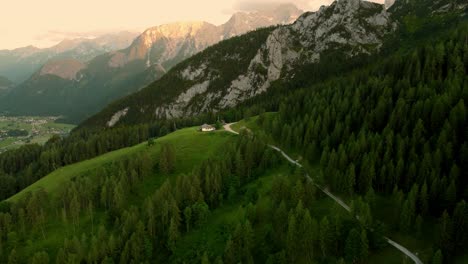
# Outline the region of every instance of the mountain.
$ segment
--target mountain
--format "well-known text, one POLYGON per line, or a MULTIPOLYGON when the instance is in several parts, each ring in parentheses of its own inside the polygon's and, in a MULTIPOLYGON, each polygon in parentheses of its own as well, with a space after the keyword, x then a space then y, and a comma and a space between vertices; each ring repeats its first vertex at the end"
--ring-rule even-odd
MULTIPOLYGON (((72 69, 67 68, 71 66, 70 61, 60 66, 60 61, 53 61, 54 71, 44 71, 44 67, 37 72, 29 79, 14 89, 4 100, 0 101, 0 110, 8 111, 17 114, 40 113, 50 115, 62 115, 67 117, 69 122, 78 122, 97 112, 114 100, 137 91, 158 79, 177 64, 212 45, 236 35, 243 34, 254 29, 267 26, 290 23, 297 19, 303 12, 292 5, 280 5, 275 8, 266 10, 247 13, 240 12, 233 15, 229 21, 219 26, 204 22, 182 22, 162 25, 150 28, 137 37, 128 48, 103 54, 98 56, 86 63, 84 67, 77 67, 77 63, 73 64, 72 69), (63 75, 61 73, 73 73, 63 75)), ((74 46, 73 41, 59 46, 74 46)))
POLYGON ((46 63, 39 71, 39 75, 43 76, 44 75, 54 75, 64 79, 72 80, 76 80, 78 76, 79 71, 80 71, 86 66, 78 60, 72 59, 58 59, 56 60, 52 60, 46 63))
POLYGON ((383 6, 375 3, 356 0, 337 1, 326 7, 322 7, 319 11, 307 13, 298 18, 294 24, 254 32, 216 45, 180 64, 150 86, 137 93, 112 104, 98 115, 88 120, 87 124, 102 126, 106 124, 110 126, 117 122, 108 122, 119 117, 121 123, 132 123, 155 119, 174 118, 193 115, 208 111, 215 111, 236 105, 241 102, 267 91, 276 80, 293 77, 296 69, 304 65, 320 62, 321 56, 326 53, 339 52, 342 56, 350 58, 359 55, 376 53, 382 46, 386 38, 396 31, 397 25, 383 6))
POLYGON ((13 85, 13 83, 9 80, 6 78, 2 76, 0 76, 0 97, 1 97, 7 93, 11 88, 13 85))
POLYGON ((22 82, 28 78, 44 64, 51 59, 64 58, 73 58, 85 62, 101 54, 108 52, 125 48, 129 46, 138 34, 131 32, 120 32, 118 33, 102 35, 93 39, 80 38, 76 39, 67 39, 50 48, 41 49, 31 46, 10 50, 0 50, 0 74, 18 83, 22 82))
POLYGON ((184 22, 168 24, 154 27, 148 29, 136 39, 128 49, 116 52, 112 56, 108 66, 115 67, 120 67, 133 61, 139 60, 145 62, 147 67, 157 64, 167 69, 169 69, 181 61, 191 56, 220 41, 263 27, 280 24, 291 24, 304 12, 291 4, 284 4, 272 9, 247 13, 243 12, 235 13, 225 24, 218 26, 205 22, 184 22))

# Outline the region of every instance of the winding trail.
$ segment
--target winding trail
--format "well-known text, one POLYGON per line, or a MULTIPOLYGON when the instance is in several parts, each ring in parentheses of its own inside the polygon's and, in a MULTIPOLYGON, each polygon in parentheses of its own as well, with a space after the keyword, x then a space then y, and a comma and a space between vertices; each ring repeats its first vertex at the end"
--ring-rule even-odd
MULTIPOLYGON (((308 181, 310 181, 318 188, 324 193, 331 198, 343 208, 350 213, 351 208, 342 200, 338 197, 332 193, 326 188, 314 182, 307 172, 305 175, 308 181)), ((394 247, 413 260, 417 264, 423 264, 423 262, 419 259, 417 255, 413 253, 403 246, 394 241, 387 237, 384 237, 388 244, 394 247)), ((303 167, 298 161, 293 159, 289 156, 282 150, 278 147, 273 145, 267 145, 271 148, 281 153, 282 156, 291 163, 301 168, 303 167)), ((238 135, 239 133, 233 130, 230 126, 238 122, 226 124, 222 127, 228 132, 238 135)))

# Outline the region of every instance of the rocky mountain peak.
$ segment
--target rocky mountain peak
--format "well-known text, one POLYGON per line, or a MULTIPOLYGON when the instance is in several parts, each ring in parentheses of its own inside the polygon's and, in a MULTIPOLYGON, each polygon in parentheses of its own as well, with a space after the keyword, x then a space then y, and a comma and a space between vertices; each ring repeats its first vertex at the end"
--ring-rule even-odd
POLYGON ((15 57, 17 57, 21 58, 30 56, 40 51, 41 49, 31 45, 28 46, 19 48, 12 50, 4 50, 0 51, 0 53, 11 54, 15 57))
POLYGON ((235 35, 245 33, 256 28, 263 27, 280 24, 290 24, 294 22, 303 12, 303 11, 299 9, 293 4, 281 4, 271 8, 267 8, 263 10, 259 10, 251 12, 238 12, 232 15, 231 19, 226 23, 222 25, 225 37, 229 37, 235 35))
POLYGON ((156 41, 161 38, 182 39, 188 37, 193 37, 197 35, 199 31, 206 27, 215 26, 211 24, 203 21, 198 21, 194 22, 180 22, 162 25, 150 28, 146 30, 140 37, 143 42, 145 46, 149 47, 156 41))
POLYGON ((291 24, 304 12, 291 4, 284 4, 270 9, 262 10, 251 12, 236 12, 225 24, 218 26, 203 21, 171 23, 150 28, 144 31, 132 44, 128 49, 122 51, 114 52, 108 62, 108 66, 112 68, 118 68, 123 67, 132 61, 139 60, 143 60, 147 68, 155 64, 162 66, 167 70, 178 62, 220 41, 263 27, 280 24, 291 24))
POLYGON ((292 27, 293 30, 299 33, 299 39, 304 46, 314 48, 316 54, 330 47, 330 45, 351 45, 356 47, 350 52, 365 53, 370 53, 372 48, 379 48, 383 41, 383 36, 391 32, 397 27, 392 21, 390 15, 382 5, 370 2, 358 0, 337 0, 329 6, 320 8, 318 12, 307 13, 300 17, 292 27))
POLYGON ((87 39, 82 38, 79 38, 75 39, 65 39, 60 42, 56 45, 50 48, 50 49, 56 53, 61 53, 75 48, 86 40, 87 39))
MULTIPOLYGON (((169 118, 193 115, 206 110, 210 107, 214 110, 232 107, 243 101, 253 97, 266 91, 270 88, 272 83, 282 78, 289 78, 300 65, 318 62, 324 52, 337 51, 344 56, 351 57, 362 54, 368 54, 378 51, 383 44, 385 37, 396 30, 396 25, 383 5, 359 0, 337 0, 329 6, 325 6, 316 12, 310 12, 300 16, 295 23, 279 27, 272 30, 249 60, 248 66, 242 69, 240 74, 228 81, 223 86, 217 83, 215 88, 210 86, 220 74, 213 62, 217 59, 201 59, 196 63, 190 64, 176 73, 172 72, 173 77, 182 79, 181 83, 187 83, 177 96, 158 105, 148 106, 148 111, 154 113, 157 118, 169 118)), ((263 17, 257 13, 256 15, 248 14, 238 14, 223 26, 227 27, 248 19, 262 22, 263 17)), ((233 59, 236 55, 225 55, 226 59, 233 59)), ((130 107, 128 111, 138 111, 130 107)))

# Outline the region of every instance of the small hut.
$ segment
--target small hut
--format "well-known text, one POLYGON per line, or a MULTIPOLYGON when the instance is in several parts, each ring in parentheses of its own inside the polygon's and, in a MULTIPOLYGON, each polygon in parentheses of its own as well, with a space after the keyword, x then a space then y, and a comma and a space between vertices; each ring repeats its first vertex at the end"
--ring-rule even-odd
POLYGON ((200 129, 200 131, 205 132, 215 131, 217 129, 214 126, 206 124, 203 124, 200 129))

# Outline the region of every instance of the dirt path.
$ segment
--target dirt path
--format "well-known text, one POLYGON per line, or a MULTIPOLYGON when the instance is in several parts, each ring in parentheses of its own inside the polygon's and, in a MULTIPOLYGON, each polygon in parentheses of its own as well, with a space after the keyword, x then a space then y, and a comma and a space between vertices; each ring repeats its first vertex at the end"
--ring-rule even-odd
POLYGON ((234 131, 231 127, 231 125, 235 124, 237 122, 233 123, 226 124, 223 126, 226 131, 233 133, 237 135, 239 134, 238 132, 234 131))
MULTIPOLYGON (((342 207, 349 212, 351 211, 350 207, 342 200, 338 197, 329 191, 328 189, 321 186, 314 182, 310 175, 306 173, 306 176, 309 181, 313 182, 315 186, 321 190, 324 193, 331 198, 342 207)), ((388 243, 394 247, 413 260, 417 264, 423 264, 423 262, 413 253, 403 246, 392 240, 387 237, 384 237, 388 243)), ((281 153, 284 158, 294 165, 299 167, 303 167, 298 161, 293 159, 289 156, 281 149, 273 145, 267 145, 271 148, 281 153)), ((236 123, 230 123, 223 126, 226 131, 239 135, 239 133, 235 131, 230 126, 236 123)))

